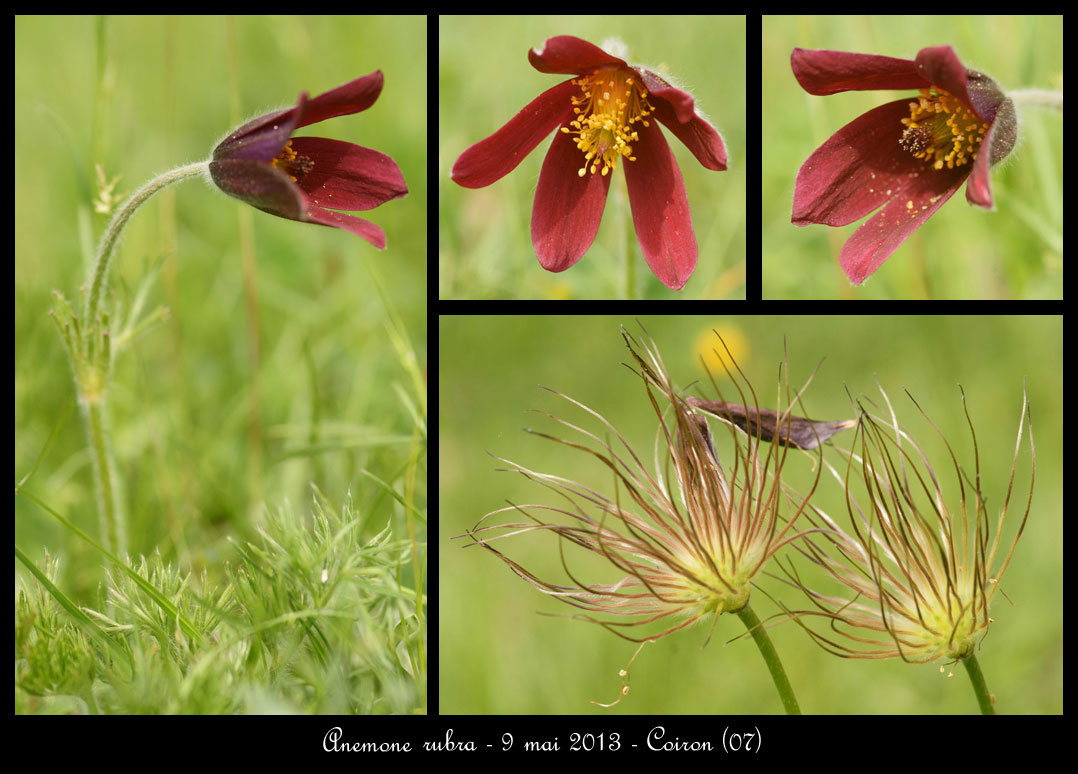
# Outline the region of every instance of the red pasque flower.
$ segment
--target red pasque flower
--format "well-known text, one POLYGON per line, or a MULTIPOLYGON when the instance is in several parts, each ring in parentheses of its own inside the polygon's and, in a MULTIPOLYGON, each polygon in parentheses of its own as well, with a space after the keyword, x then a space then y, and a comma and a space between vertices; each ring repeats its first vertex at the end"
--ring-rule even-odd
POLYGON ((798 171, 791 222, 797 225, 820 224, 843 227, 883 205, 883 209, 859 227, 841 249, 840 262, 853 284, 861 284, 921 225, 949 199, 967 178, 966 197, 970 204, 992 208, 989 168, 1008 154, 1016 141, 1017 125, 1013 104, 990 77, 964 67, 950 46, 923 48, 914 60, 836 51, 793 49, 790 64, 799 83, 809 94, 826 95, 849 90, 920 89, 916 100, 903 99, 874 108, 842 128, 814 152, 798 171))
POLYGON ((634 225, 640 245, 651 270, 668 288, 681 289, 696 266, 697 249, 686 192, 677 163, 654 118, 668 127, 706 168, 719 171, 726 169, 726 153, 720 134, 695 110, 693 97, 647 69, 631 64, 586 41, 572 36, 556 36, 527 55, 532 66, 544 73, 577 75, 541 94, 494 134, 464 151, 453 166, 452 180, 469 189, 487 186, 513 170, 552 130, 560 127, 544 161, 534 201, 531 225, 532 241, 542 267, 556 273, 574 265, 592 244, 601 220, 612 173, 623 158, 634 225))
POLYGON ((291 137, 296 129, 334 117, 362 112, 374 103, 382 90, 383 76, 379 70, 310 99, 302 92, 295 107, 258 117, 235 130, 215 148, 209 168, 213 181, 223 192, 268 213, 293 220, 341 228, 357 235, 383 250, 387 242, 382 229, 372 222, 334 210, 368 210, 408 193, 400 168, 389 155, 351 143, 316 137, 291 137))

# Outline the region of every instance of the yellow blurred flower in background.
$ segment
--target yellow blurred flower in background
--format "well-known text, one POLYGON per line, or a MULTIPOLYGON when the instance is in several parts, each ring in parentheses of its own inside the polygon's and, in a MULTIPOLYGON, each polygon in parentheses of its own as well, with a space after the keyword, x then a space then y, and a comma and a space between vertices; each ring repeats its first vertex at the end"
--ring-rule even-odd
POLYGON ((693 344, 694 362, 700 365, 702 361, 708 371, 717 376, 726 373, 719 354, 720 350, 716 333, 725 343, 733 360, 744 367, 751 358, 748 340, 744 332, 738 326, 728 323, 715 323, 700 330, 693 344))

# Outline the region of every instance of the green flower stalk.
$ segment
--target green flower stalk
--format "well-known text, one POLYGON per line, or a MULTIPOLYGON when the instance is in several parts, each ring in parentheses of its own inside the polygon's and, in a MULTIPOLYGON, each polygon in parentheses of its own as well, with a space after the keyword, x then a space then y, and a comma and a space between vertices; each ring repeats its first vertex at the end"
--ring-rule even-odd
MULTIPOLYGON (((818 644, 833 654, 853 658, 899 658, 914 664, 946 659, 962 661, 970 673, 983 713, 996 712, 974 654, 989 629, 989 604, 998 590, 1030 513, 1035 473, 1035 454, 1028 402, 1024 395, 1013 460, 1004 500, 997 517, 991 516, 981 484, 979 449, 963 391, 962 402, 974 449, 973 474, 962 468, 951 445, 944 439, 954 477, 953 486, 937 475, 926 453, 899 423, 887 393, 880 387, 890 417, 879 417, 862 408, 844 473, 827 466, 844 487, 853 534, 849 534, 815 507, 808 517, 825 528, 805 535, 798 550, 852 592, 852 596, 825 595, 809 589, 791 569, 788 574, 813 602, 818 610, 792 613, 818 644), (1004 525, 1014 490, 1024 432, 1028 435, 1030 460, 1029 491, 1020 523, 1008 545, 1003 539, 1004 525), (847 638, 843 641, 813 630, 806 622, 820 615, 831 631, 847 638)), ((932 423, 915 399, 917 410, 932 423)))
MULTIPOLYGON (((532 586, 582 611, 573 617, 596 623, 623 638, 638 642, 655 641, 710 617, 713 626, 721 613, 737 613, 746 623, 764 654, 788 712, 799 712, 793 692, 763 628, 748 606, 753 582, 780 548, 801 536, 794 527, 812 492, 783 513, 782 472, 790 450, 814 446, 849 423, 812 423, 789 412, 800 400, 800 393, 791 401, 788 380, 780 384, 789 408, 780 412, 762 411, 755 393, 731 358, 723 358, 724 369, 737 388, 740 404, 685 397, 675 389, 653 341, 643 345, 622 331, 658 421, 653 475, 613 425, 597 412, 570 398, 554 392, 598 420, 603 429, 597 434, 553 416, 546 416, 585 438, 583 442, 534 433, 598 460, 613 476, 615 492, 611 497, 563 477, 540 473, 503 459, 513 470, 559 494, 566 501, 559 505, 515 505, 488 513, 467 535, 500 559, 532 586), (496 540, 533 533, 553 534, 560 539, 568 584, 541 579, 494 547, 496 540), (612 583, 589 583, 577 579, 564 561, 565 544, 602 556, 623 576, 612 583), (734 453, 720 462, 707 416, 718 421, 717 432, 728 435, 734 453), (487 520, 507 512, 520 513, 526 521, 486 525, 487 520), (814 432, 815 444, 792 440, 814 432)), ((816 482, 823 467, 817 464, 816 482)))
MULTIPOLYGON (((72 367, 77 396, 87 437, 97 494, 101 536, 110 550, 121 558, 126 552, 126 527, 120 481, 112 448, 108 401, 114 359, 138 331, 134 314, 119 336, 114 336, 109 314, 104 305, 108 277, 121 235, 132 217, 145 202, 165 187, 205 172, 209 163, 202 162, 176 168, 151 180, 125 201, 113 216, 101 240, 88 285, 82 318, 75 314, 66 298, 55 292, 56 308, 50 312, 59 329, 72 367)), ((142 328, 164 319, 166 311, 158 308, 143 322, 142 328)))

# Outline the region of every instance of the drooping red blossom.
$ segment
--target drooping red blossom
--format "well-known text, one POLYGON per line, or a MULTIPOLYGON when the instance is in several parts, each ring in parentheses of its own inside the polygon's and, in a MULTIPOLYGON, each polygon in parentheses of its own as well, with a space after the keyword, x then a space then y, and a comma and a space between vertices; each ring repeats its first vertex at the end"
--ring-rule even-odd
POLYGON ((913 60, 826 50, 794 49, 791 55, 792 72, 808 94, 827 95, 849 90, 919 89, 919 97, 891 102, 870 110, 838 131, 809 157, 798 172, 791 221, 796 225, 821 224, 842 227, 883 206, 879 212, 856 230, 841 250, 840 263, 852 282, 860 285, 968 179, 965 196, 970 204, 992 208, 989 168, 1007 155, 1016 143, 1017 125, 1013 104, 990 77, 964 67, 950 46, 923 48, 913 60))
POLYGON ((550 132, 560 127, 546 156, 534 200, 531 226, 532 240, 540 264, 549 271, 560 272, 575 264, 590 247, 600 224, 611 176, 623 158, 635 231, 649 267, 665 285, 676 290, 684 286, 696 265, 697 249, 685 188, 677 163, 654 118, 665 125, 685 145, 705 168, 720 171, 726 169, 726 149, 716 129, 695 110, 693 97, 647 69, 633 65, 584 40, 570 36, 556 36, 527 55, 533 67, 543 73, 576 75, 541 94, 494 134, 465 150, 453 165, 452 180, 467 188, 485 187, 512 171, 550 132))
POLYGON ((350 231, 383 250, 387 242, 383 230, 372 222, 336 210, 370 210, 385 202, 406 195, 407 187, 400 169, 389 155, 351 143, 316 137, 292 137, 294 130, 338 116, 354 114, 368 109, 377 99, 383 87, 382 71, 376 71, 311 99, 302 92, 295 107, 261 116, 239 127, 215 148, 209 168, 212 179, 223 192, 268 213, 293 220, 320 224, 350 231))

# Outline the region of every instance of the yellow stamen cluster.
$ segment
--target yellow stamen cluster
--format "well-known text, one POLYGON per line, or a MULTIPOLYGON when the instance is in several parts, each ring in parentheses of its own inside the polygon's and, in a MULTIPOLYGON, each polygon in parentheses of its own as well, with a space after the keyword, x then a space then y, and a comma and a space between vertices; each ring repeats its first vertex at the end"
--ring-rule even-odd
POLYGON ((313 168, 314 163, 309 157, 297 155, 291 146, 293 141, 289 140, 275 158, 271 161, 271 165, 287 173, 293 182, 298 182, 297 177, 307 173, 313 168))
POLYGON ((650 123, 643 119, 655 109, 647 101, 647 91, 630 70, 612 69, 592 74, 573 81, 581 88, 584 96, 572 98, 576 119, 560 130, 564 133, 577 135, 576 145, 585 155, 585 165, 577 172, 582 178, 586 173, 590 162, 592 175, 602 166, 601 174, 605 176, 616 168, 620 156, 635 161, 630 143, 639 141, 639 137, 632 125, 641 120, 646 128, 650 123))
POLYGON ((916 157, 926 160, 938 171, 945 166, 949 169, 972 162, 976 157, 988 127, 967 105, 946 91, 934 87, 919 90, 921 95, 918 101, 909 103, 911 117, 902 119, 902 124, 907 127, 899 141, 903 148, 916 157))

